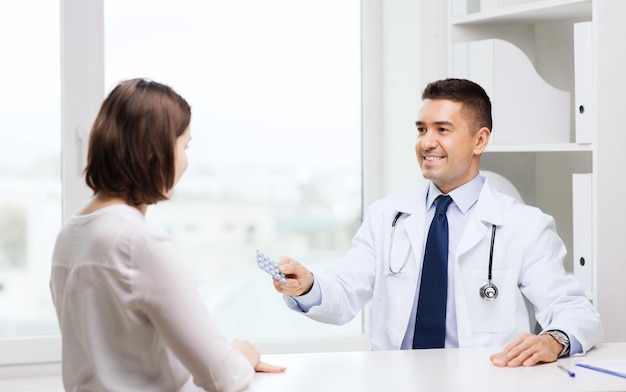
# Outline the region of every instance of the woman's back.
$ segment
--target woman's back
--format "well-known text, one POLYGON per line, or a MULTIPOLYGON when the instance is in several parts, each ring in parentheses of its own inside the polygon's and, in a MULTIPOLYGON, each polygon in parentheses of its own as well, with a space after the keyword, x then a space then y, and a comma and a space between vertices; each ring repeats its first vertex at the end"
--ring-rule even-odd
MULTIPOLYGON (((194 361, 203 356, 210 365, 210 355, 200 350, 189 353, 190 345, 223 355, 222 360, 230 358, 232 368, 242 377, 237 384, 245 384, 252 372, 250 366, 217 332, 208 318, 199 317, 197 313, 207 313, 195 287, 180 271, 177 247, 163 231, 147 222, 140 211, 128 205, 116 204, 85 215, 78 215, 71 218, 58 235, 52 262, 51 290, 63 336, 63 376, 66 389, 91 390, 159 390, 178 391, 187 383, 190 390, 197 390, 190 381, 190 373, 169 348, 166 339, 171 338, 169 344, 194 361), (205 323, 205 332, 198 336, 179 329, 186 323, 199 323, 205 323), (181 340, 179 334, 188 336, 181 340)), ((218 389, 227 387, 208 366, 198 366, 197 380, 207 389, 218 389)))

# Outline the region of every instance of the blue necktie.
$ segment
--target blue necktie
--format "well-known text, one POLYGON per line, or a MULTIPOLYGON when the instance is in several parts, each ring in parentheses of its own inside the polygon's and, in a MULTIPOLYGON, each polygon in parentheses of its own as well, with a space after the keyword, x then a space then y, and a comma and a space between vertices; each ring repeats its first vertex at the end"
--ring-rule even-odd
POLYGON ((452 201, 449 195, 441 195, 435 200, 436 210, 428 234, 423 262, 413 344, 413 349, 434 348, 443 348, 445 342, 447 287, 448 249, 448 223, 446 215, 447 208, 452 201))

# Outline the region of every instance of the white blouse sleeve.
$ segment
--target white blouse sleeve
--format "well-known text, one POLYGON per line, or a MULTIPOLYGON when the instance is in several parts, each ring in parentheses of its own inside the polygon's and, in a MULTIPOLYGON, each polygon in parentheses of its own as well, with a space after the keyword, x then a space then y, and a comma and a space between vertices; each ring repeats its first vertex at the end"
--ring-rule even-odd
POLYGON ((196 385, 208 391, 239 391, 248 388, 254 374, 254 369, 245 357, 231 346, 230 342, 218 331, 211 319, 197 288, 189 278, 183 274, 181 266, 182 259, 177 247, 171 239, 165 235, 144 232, 133 242, 131 258, 137 263, 137 273, 133 279, 133 289, 138 308, 148 317, 173 353, 190 372, 196 385))

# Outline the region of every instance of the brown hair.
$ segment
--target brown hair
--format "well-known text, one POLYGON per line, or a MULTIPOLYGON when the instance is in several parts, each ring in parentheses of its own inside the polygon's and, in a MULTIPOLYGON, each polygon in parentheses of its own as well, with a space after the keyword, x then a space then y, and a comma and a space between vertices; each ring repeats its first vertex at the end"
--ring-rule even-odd
POLYGON ((170 87, 150 80, 142 79, 131 79, 120 83, 113 89, 103 103, 91 130, 87 163, 85 170, 85 182, 96 193, 101 192, 111 196, 120 197, 133 205, 150 204, 167 199, 166 192, 173 187, 175 176, 175 153, 176 139, 184 133, 190 123, 191 111, 189 104, 170 87))
POLYGON ((425 88, 422 94, 422 99, 443 99, 461 103, 463 115, 473 134, 484 126, 492 131, 492 109, 491 102, 488 95, 482 87, 474 82, 464 79, 455 79, 451 78, 436 81, 428 84, 425 88))

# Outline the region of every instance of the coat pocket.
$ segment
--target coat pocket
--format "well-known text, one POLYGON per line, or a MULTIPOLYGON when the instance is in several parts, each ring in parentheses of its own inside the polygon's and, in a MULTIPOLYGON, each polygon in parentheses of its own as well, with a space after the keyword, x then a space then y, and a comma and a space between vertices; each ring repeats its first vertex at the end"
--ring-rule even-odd
POLYGON ((504 333, 511 333, 516 327, 516 295, 519 291, 517 284, 516 274, 514 270, 493 270, 491 283, 497 287, 498 293, 496 297, 489 301, 487 301, 481 297, 480 291, 483 286, 488 283, 488 273, 487 269, 476 269, 470 271, 465 287, 468 310, 471 328, 475 332, 504 333))

